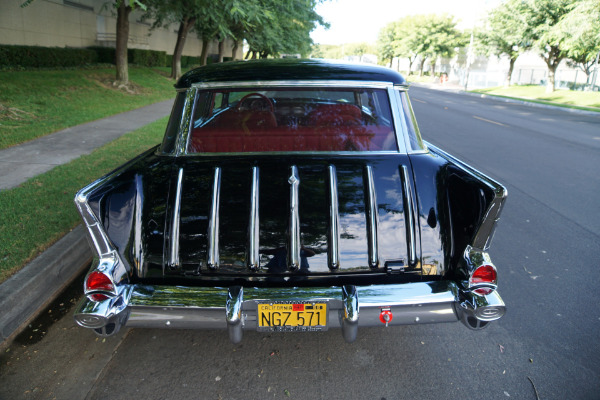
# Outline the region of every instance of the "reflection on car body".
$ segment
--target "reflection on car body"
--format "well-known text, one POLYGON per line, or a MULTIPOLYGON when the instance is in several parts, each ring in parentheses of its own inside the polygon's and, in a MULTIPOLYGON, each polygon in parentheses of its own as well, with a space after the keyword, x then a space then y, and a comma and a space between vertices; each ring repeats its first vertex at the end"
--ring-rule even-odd
POLYGON ((241 341, 244 330, 275 331, 317 331, 340 327, 345 340, 354 341, 360 327, 461 321, 471 329, 480 329, 503 315, 506 309, 497 289, 497 272, 487 252, 507 192, 503 186, 422 139, 409 101, 406 82, 400 74, 381 67, 310 60, 265 60, 211 65, 188 72, 176 83, 177 95, 162 143, 81 190, 74 199, 88 229, 97 257, 85 281, 85 297, 77 307, 74 320, 101 335, 113 335, 121 327, 226 328, 233 342, 241 341), (306 324, 306 309, 319 308, 319 317, 306 324), (291 314, 282 319, 280 307, 291 314))

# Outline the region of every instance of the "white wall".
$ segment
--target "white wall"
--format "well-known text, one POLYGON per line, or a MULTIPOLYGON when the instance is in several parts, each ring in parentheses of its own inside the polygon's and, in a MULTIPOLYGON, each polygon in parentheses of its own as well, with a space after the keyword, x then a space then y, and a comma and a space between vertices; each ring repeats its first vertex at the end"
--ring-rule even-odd
MULTIPOLYGON (((116 32, 116 14, 112 6, 114 2, 106 0, 35 0, 28 6, 21 9, 20 4, 25 0, 0 0, 0 44, 41 46, 50 47, 84 47, 100 45, 114 47, 116 32)), ((176 42, 178 25, 172 25, 167 29, 150 30, 150 22, 141 21, 142 10, 136 10, 129 15, 130 29, 128 47, 164 51, 172 55, 176 42)), ((190 56, 199 56, 202 49, 202 41, 192 32, 187 38, 183 54, 190 56)), ((225 48, 225 57, 231 57, 232 42, 228 41, 225 48)), ((209 54, 218 53, 217 42, 212 42, 209 49, 209 54)), ((242 50, 240 45, 237 57, 242 59, 242 50)))

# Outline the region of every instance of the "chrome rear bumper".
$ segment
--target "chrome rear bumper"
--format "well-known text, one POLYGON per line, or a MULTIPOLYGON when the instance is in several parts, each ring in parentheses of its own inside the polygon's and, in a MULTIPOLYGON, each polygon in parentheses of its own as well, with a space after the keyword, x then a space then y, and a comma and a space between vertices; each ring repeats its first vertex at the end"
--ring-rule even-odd
POLYGON ((116 333, 121 326, 152 328, 195 329, 228 329, 231 340, 238 343, 241 339, 243 330, 258 330, 257 304, 262 301, 323 301, 328 303, 328 328, 342 328, 342 333, 347 342, 351 342, 356 338, 358 326, 388 326, 453 322, 459 320, 472 329, 482 329, 488 322, 501 318, 505 312, 504 302, 496 291, 484 296, 462 290, 452 281, 384 285, 331 287, 327 288, 280 288, 276 289, 232 287, 228 288, 207 288, 125 285, 120 288, 119 296, 96 302, 84 297, 77 306, 74 317, 79 325, 92 329, 101 336, 109 336, 116 333))

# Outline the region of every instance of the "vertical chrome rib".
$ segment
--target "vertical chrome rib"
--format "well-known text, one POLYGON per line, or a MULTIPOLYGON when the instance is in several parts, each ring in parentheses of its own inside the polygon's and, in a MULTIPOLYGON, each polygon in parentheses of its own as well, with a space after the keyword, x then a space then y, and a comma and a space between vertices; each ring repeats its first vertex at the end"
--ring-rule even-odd
POLYGON ((402 166, 401 170, 404 193, 405 212, 407 223, 406 222, 407 236, 407 242, 409 254, 409 264, 413 266, 416 262, 416 254, 415 231, 415 224, 413 210, 412 192, 408 170, 406 166, 402 166))
POLYGON ((339 261, 340 257, 339 252, 339 207, 338 203, 337 180, 336 169, 334 165, 329 165, 328 169, 329 175, 329 210, 330 216, 328 238, 328 265, 331 270, 339 268, 339 261))
POLYGON ((250 216, 248 232, 248 247, 247 264, 248 268, 254 271, 258 270, 260 268, 259 243, 259 168, 255 166, 252 169, 252 183, 250 205, 250 216))
POLYGON ((298 170, 296 166, 291 166, 291 175, 288 180, 290 187, 290 204, 289 227, 289 238, 287 256, 288 269, 292 270, 297 270, 300 266, 300 232, 299 209, 299 185, 298 170))
POLYGON ((215 166, 214 173, 212 196, 209 219, 208 238, 208 245, 207 266, 211 269, 217 269, 219 265, 219 200, 220 194, 221 172, 221 168, 215 166))
POLYGON ((143 183, 141 175, 135 174, 136 191, 135 202, 134 232, 133 256, 138 277, 143 277, 146 275, 145 264, 145 259, 143 241, 143 222, 142 218, 143 198, 143 183))
POLYGON ((368 165, 366 167, 366 185, 367 205, 366 209, 367 213, 367 228, 368 250, 368 263, 371 268, 378 268, 379 264, 378 247, 378 240, 377 236, 378 228, 378 214, 376 194, 373 176, 372 166, 368 165))
POLYGON ((178 174, 175 201, 173 207, 170 241, 170 246, 169 267, 173 269, 178 268, 180 263, 179 256, 179 236, 181 200, 183 176, 183 168, 180 168, 178 174))

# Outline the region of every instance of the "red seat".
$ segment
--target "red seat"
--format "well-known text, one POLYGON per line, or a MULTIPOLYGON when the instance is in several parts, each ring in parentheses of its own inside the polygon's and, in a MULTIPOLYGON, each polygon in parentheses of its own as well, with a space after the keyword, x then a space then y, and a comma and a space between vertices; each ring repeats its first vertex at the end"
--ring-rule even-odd
POLYGON ((308 116, 311 125, 316 126, 337 126, 360 125, 362 124, 361 117, 361 111, 357 106, 349 104, 322 104, 310 112, 308 116))

